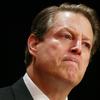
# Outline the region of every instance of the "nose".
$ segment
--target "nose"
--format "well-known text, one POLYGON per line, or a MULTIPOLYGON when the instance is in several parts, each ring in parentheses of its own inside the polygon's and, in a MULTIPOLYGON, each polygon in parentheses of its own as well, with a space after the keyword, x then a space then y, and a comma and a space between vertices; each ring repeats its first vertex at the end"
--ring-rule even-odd
POLYGON ((80 55, 82 51, 81 41, 79 39, 78 41, 74 41, 73 46, 71 48, 71 52, 77 55, 80 55))

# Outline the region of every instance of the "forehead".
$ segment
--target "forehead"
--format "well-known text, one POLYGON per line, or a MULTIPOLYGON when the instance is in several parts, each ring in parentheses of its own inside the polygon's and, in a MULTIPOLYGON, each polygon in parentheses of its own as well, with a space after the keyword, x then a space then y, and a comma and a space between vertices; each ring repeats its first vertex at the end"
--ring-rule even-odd
POLYGON ((52 32, 50 33, 56 33, 56 32, 61 30, 62 29, 67 27, 68 28, 69 28, 77 33, 83 35, 81 36, 85 36, 92 40, 93 36, 93 32, 92 27, 88 19, 83 15, 79 13, 76 13, 68 11, 62 11, 64 12, 59 12, 56 14, 55 15, 53 19, 53 24, 51 28, 48 30, 52 32))

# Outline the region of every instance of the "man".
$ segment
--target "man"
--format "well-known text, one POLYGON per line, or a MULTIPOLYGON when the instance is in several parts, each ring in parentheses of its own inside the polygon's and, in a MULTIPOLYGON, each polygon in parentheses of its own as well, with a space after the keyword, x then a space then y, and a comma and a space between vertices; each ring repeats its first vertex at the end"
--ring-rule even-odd
POLYGON ((70 4, 63 4, 58 7, 56 6, 49 7, 40 12, 33 21, 31 29, 31 33, 28 38, 26 52, 26 60, 25 60, 27 68, 26 73, 22 79, 21 79, 13 85, 2 89, 0 91, 0 100, 68 100, 68 96, 72 89, 79 84, 82 79, 84 75, 88 65, 91 57, 95 52, 96 49, 97 51, 99 40, 99 26, 98 21, 94 12, 93 9, 81 4, 80 5, 70 4))

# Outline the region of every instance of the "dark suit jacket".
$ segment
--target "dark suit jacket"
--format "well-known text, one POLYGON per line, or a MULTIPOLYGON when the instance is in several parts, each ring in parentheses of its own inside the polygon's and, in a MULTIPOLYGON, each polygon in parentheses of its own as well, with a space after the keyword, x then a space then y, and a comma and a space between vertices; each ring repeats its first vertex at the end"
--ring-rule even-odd
POLYGON ((33 100, 32 97, 29 92, 22 78, 20 79, 19 79, 16 83, 11 86, 0 89, 0 100, 33 100))

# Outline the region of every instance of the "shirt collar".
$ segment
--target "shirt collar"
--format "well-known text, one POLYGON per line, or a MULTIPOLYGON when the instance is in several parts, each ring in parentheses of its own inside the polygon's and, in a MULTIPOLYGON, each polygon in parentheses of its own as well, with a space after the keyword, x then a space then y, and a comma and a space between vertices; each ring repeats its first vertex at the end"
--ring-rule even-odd
MULTIPOLYGON (((40 90, 30 78, 26 72, 23 78, 24 81, 26 86, 28 89, 32 97, 33 98, 35 99, 33 100, 49 100, 49 98, 40 90), (42 99, 40 99, 40 98, 41 98, 42 99)), ((67 100, 68 100, 67 96, 66 99, 67 100)))
POLYGON ((49 98, 38 88, 30 78, 27 73, 26 73, 23 78, 24 81, 31 95, 34 99, 35 100, 40 100, 41 97, 41 100, 49 100, 49 98))

